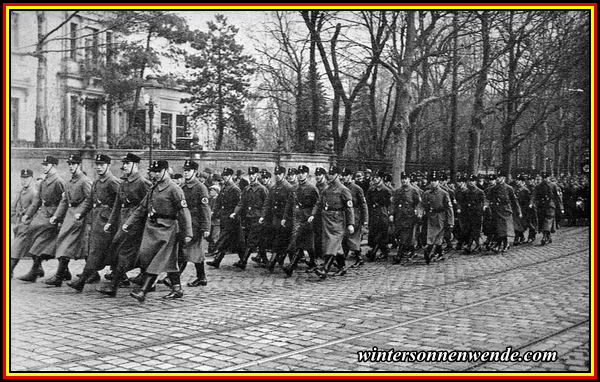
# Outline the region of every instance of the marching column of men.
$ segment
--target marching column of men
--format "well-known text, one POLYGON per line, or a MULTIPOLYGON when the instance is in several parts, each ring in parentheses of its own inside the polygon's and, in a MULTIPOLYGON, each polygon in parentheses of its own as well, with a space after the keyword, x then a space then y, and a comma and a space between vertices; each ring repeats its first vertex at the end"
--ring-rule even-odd
POLYGON ((119 288, 133 282, 141 286, 129 294, 141 303, 153 291, 159 274, 168 274, 163 282, 172 289, 165 299, 183 298, 181 275, 188 262, 194 263, 196 274, 188 288, 208 285, 204 266, 211 226, 217 217, 220 222, 220 235, 213 248, 214 259, 206 264, 218 269, 226 253, 237 253, 240 259, 232 265, 244 271, 251 255, 257 253, 253 260, 273 274, 277 263, 289 278, 307 254, 307 273, 314 273, 321 279, 326 279, 333 264, 338 268, 334 276, 347 275, 346 259, 353 256, 356 262, 349 268, 357 268, 364 264, 361 251, 363 224, 368 226, 369 261, 387 260, 391 248, 398 247, 391 263, 399 264, 416 261, 416 250, 422 247, 426 264, 444 259, 444 250, 453 249, 452 241, 467 254, 482 250, 482 233, 488 250, 498 253, 508 251, 513 236, 513 245, 532 243, 538 231, 543 234, 541 245, 552 243, 551 235, 560 226, 557 217, 564 214, 562 189, 544 172, 534 181, 520 174, 512 186, 506 183, 507 174, 502 172, 484 177, 459 175, 456 184, 447 183, 447 175, 432 171, 428 175, 400 173, 400 186, 394 189, 392 176, 382 171, 359 171, 333 166, 327 171, 320 166, 314 170, 315 184, 309 181, 310 169, 303 165, 294 168, 274 167, 275 182, 271 184, 271 173, 253 166, 248 168, 247 179, 234 177, 234 169, 227 168, 209 180, 209 170, 198 173, 199 164, 192 160, 184 161, 181 185, 171 180, 169 163, 160 159, 149 164, 149 181, 139 171, 140 158, 129 152, 122 160, 123 177, 119 180, 110 171, 111 157, 99 153, 95 159, 96 179, 92 182, 82 170, 80 155, 71 155, 66 161, 72 177, 67 183, 57 175, 58 158, 44 157, 42 168, 45 177, 37 184, 33 182, 33 170, 21 170, 21 190, 11 206, 11 221, 14 225, 10 267, 10 276, 21 258, 32 256, 33 264, 29 272, 17 279, 32 283, 44 275, 41 261, 56 258, 59 264, 55 274, 44 282, 57 288, 72 277, 67 266, 71 259, 86 258, 83 272, 67 285, 80 293, 107 265, 113 271, 105 276, 111 282, 96 290, 114 298, 119 288), (140 267, 139 277, 129 280, 126 273, 140 267), (218 195, 209 194, 207 183, 218 195))

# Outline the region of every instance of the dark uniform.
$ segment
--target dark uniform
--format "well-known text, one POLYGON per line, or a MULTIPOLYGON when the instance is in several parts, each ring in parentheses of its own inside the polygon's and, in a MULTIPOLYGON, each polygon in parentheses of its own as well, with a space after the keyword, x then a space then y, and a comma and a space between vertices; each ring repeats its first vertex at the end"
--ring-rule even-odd
MULTIPOLYGON (((388 243, 389 218, 392 194, 389 188, 385 187, 382 180, 380 183, 369 187, 366 197, 369 209, 369 224, 368 245, 372 248, 366 255, 370 260, 374 260, 379 248, 382 252, 381 258, 386 258, 388 253, 387 243, 388 243)), ((385 177, 385 173, 379 170, 374 178, 381 178, 385 177)))
POLYGON ((541 243, 543 245, 552 242, 551 233, 555 232, 556 226, 555 218, 556 214, 556 210, 563 210, 563 206, 561 197, 557 187, 554 183, 550 182, 549 177, 547 173, 542 173, 542 182, 535 187, 531 196, 530 205, 537 207, 538 221, 538 230, 544 234, 541 243))
POLYGON ((14 225, 13 231, 14 237, 11 241, 11 249, 10 276, 12 279, 13 270, 22 257, 27 255, 33 242, 33 237, 27 231, 32 220, 21 221, 27 210, 33 203, 39 193, 33 178, 33 171, 24 168, 21 172, 21 179, 29 179, 29 184, 20 190, 17 198, 11 204, 11 225, 14 225))
MULTIPOLYGON (((398 256, 393 262, 398 264, 405 253, 410 251, 414 248, 415 229, 417 222, 419 210, 421 203, 421 197, 419 191, 409 183, 405 186, 402 182, 402 185, 392 193, 392 209, 395 237, 398 243, 398 256)), ((405 179, 409 179, 409 177, 405 172, 401 172, 401 181, 405 179)))
POLYGON ((430 262, 430 254, 433 249, 438 259, 443 259, 442 244, 444 236, 445 227, 451 225, 454 220, 454 213, 451 200, 449 194, 442 189, 437 184, 433 183, 439 179, 437 174, 434 170, 430 175, 431 186, 428 190, 424 192, 422 200, 423 206, 426 216, 427 238, 427 246, 425 250, 425 258, 428 265, 430 262))
MULTIPOLYGON (((255 249, 259 249, 259 253, 263 253, 265 245, 264 238, 264 226, 259 223, 263 207, 269 193, 267 189, 257 181, 251 183, 242 190, 241 197, 239 202, 234 211, 235 215, 241 218, 244 235, 245 249, 238 262, 232 264, 241 269, 245 269, 250 255, 255 249)), ((249 175, 259 174, 259 169, 256 167, 249 167, 248 172, 249 175)))
MULTIPOLYGON (((128 227, 134 227, 145 223, 143 236, 139 251, 140 267, 145 270, 144 280, 142 288, 129 294, 142 303, 146 294, 160 273, 168 272, 174 290, 164 298, 179 298, 183 295, 178 277, 179 273, 177 258, 177 241, 178 230, 182 231, 185 237, 193 237, 191 218, 183 190, 168 177, 156 182, 138 208, 134 211, 125 224, 128 227)), ((160 172, 169 168, 167 161, 153 161, 149 169, 153 172, 160 172)))
MULTIPOLYGON (((241 224, 239 216, 230 217, 234 212, 240 200, 241 192, 237 185, 230 178, 224 185, 215 202, 214 208, 212 212, 213 215, 218 214, 220 221, 220 233, 219 238, 215 246, 216 255, 214 260, 206 263, 206 264, 219 269, 220 264, 228 250, 241 254, 243 241, 242 235, 241 224)), ((222 173, 222 176, 233 176, 233 169, 229 168, 225 168, 222 173)))
MULTIPOLYGON (((107 166, 106 172, 93 182, 90 195, 84 202, 82 216, 86 216, 91 212, 91 220, 88 257, 83 272, 77 281, 66 284, 81 293, 87 280, 93 276, 97 276, 97 271, 101 270, 107 265, 113 265, 114 260, 111 255, 107 250, 111 244, 114 234, 112 231, 106 232, 104 230, 105 225, 109 222, 120 185, 119 181, 110 171, 107 166)), ((112 159, 106 155, 100 154, 96 156, 95 163, 100 164, 110 165, 112 159)))
MULTIPOLYGON (((288 201, 286 205, 286 213, 283 220, 292 220, 292 230, 290 243, 287 250, 290 255, 291 262, 289 266, 283 269, 290 277, 296 268, 300 260, 304 255, 304 249, 309 253, 309 268, 316 268, 316 261, 314 247, 314 237, 313 226, 308 220, 319 198, 319 194, 316 187, 309 183, 306 178, 304 181, 298 180, 297 184, 293 189, 292 196, 288 201)), ((309 167, 300 165, 298 168, 298 173, 309 174, 309 167)))
MULTIPOLYGON (((55 172, 46 175, 46 178, 41 182, 37 196, 24 214, 31 221, 27 230, 27 235, 32 239, 28 250, 22 249, 17 250, 13 253, 21 258, 29 253, 33 259, 33 263, 32 267, 28 273, 18 278, 23 281, 35 282, 38 277, 44 277, 44 272, 42 266, 42 260, 55 257, 56 239, 59 226, 55 223, 50 223, 50 219, 54 216, 66 187, 66 182, 55 172)), ((58 159, 51 156, 46 156, 41 164, 45 165, 50 164, 54 166, 58 166, 58 159)), ((70 278, 70 274, 66 274, 65 278, 70 278)))
MULTIPOLYGON (((361 252, 362 230, 363 224, 369 220, 368 206, 366 200, 363 189, 353 181, 350 180, 343 185, 350 190, 354 211, 355 222, 351 223, 355 226, 354 234, 347 233, 344 237, 342 244, 345 256, 347 257, 350 251, 354 253, 356 260, 352 267, 355 268, 363 264, 364 262, 362 258, 361 252)), ((352 175, 352 170, 348 169, 344 169, 341 174, 346 177, 352 175)))
MULTIPOLYGON (((314 242, 315 250, 315 254, 316 258, 322 259, 324 255, 323 251, 322 242, 322 234, 323 232, 322 219, 319 211, 313 221, 314 242)), ((328 186, 326 181, 324 177, 321 182, 316 182, 315 186, 320 196, 323 192, 328 186)), ((327 171, 321 167, 317 167, 315 170, 315 176, 320 175, 326 175, 327 171)))
POLYGON ((485 198, 484 191, 479 188, 475 183, 477 179, 476 175, 471 175, 469 184, 467 185, 467 189, 464 193, 462 200, 459 204, 461 215, 460 219, 462 226, 461 228, 465 239, 465 252, 470 253, 473 242, 475 242, 475 250, 480 250, 480 245, 479 240, 481 235, 485 198))
MULTIPOLYGON (((336 275, 342 275, 346 273, 345 260, 342 249, 342 243, 347 227, 353 225, 355 221, 354 210, 350 190, 343 186, 337 176, 334 181, 329 180, 329 187, 324 190, 319 199, 312 212, 312 217, 321 212, 323 227, 323 250, 325 254, 325 262, 322 268, 316 270, 317 275, 323 279, 326 278, 333 261, 335 257, 339 269, 336 275)), ((331 167, 329 173, 329 177, 334 177, 341 173, 341 169, 337 167, 331 167)))
MULTIPOLYGON (((291 238, 292 222, 287 220, 283 226, 281 223, 284 219, 285 213, 285 209, 287 202, 292 196, 292 186, 284 179, 277 181, 270 191, 263 207, 261 215, 261 219, 266 220, 267 228, 272 230, 273 234, 272 250, 274 254, 268 266, 269 271, 273 272, 276 262, 282 266, 285 259, 286 252, 291 238)), ((285 174, 285 167, 277 166, 274 172, 276 176, 279 174, 285 174)))
MULTIPOLYGON (((92 182, 84 173, 79 170, 72 177, 68 183, 60 203, 54 215, 57 221, 62 223, 57 239, 56 255, 59 261, 59 266, 55 275, 49 279, 44 284, 60 287, 68 271, 68 264, 71 259, 78 259, 87 257, 87 249, 86 227, 88 220, 85 214, 85 201, 90 198, 91 192, 92 182)), ((78 155, 71 155, 67 162, 69 164, 76 164, 81 165, 81 157, 78 155)))
MULTIPOLYGON (((99 288, 98 292, 115 297, 120 281, 127 279, 126 272, 136 267, 138 262, 138 252, 142 241, 145 222, 129 228, 127 232, 120 229, 139 206, 147 194, 152 184, 149 180, 142 176, 140 171, 132 172, 126 175, 120 184, 108 222, 110 231, 116 232, 108 251, 114 271, 110 286, 99 288)), ((122 160, 123 163, 139 164, 141 158, 129 152, 122 160)), ((143 280, 143 269, 137 278, 131 280, 141 284, 143 280)))
MULTIPOLYGON (((500 180, 495 186, 490 189, 489 197, 490 205, 492 212, 492 219, 494 220, 496 232, 496 238, 498 245, 498 250, 505 252, 509 248, 508 237, 514 237, 514 228, 513 215, 518 216, 522 214, 517 200, 513 188, 500 180)), ((506 176, 506 174, 501 174, 500 177, 506 176)))
MULTIPOLYGON (((522 214, 521 217, 517 216, 513 216, 515 231, 515 236, 514 245, 519 245, 525 242, 524 232, 529 228, 527 212, 526 212, 529 208, 529 203, 531 198, 531 194, 528 188, 522 183, 518 183, 514 189, 516 198, 517 198, 522 214)), ((520 175, 516 178, 518 182, 524 182, 525 180, 524 176, 520 175)))
MULTIPOLYGON (((448 193, 451 201, 455 218, 456 218, 457 204, 456 193, 454 188, 452 184, 448 184, 447 182, 449 178, 447 174, 442 174, 441 179, 440 188, 441 188, 448 193)), ((455 221, 448 221, 444 230, 444 240, 446 244, 446 249, 452 249, 452 240, 456 235, 454 230, 459 228, 455 221), (454 228, 450 229, 451 225, 454 228)))

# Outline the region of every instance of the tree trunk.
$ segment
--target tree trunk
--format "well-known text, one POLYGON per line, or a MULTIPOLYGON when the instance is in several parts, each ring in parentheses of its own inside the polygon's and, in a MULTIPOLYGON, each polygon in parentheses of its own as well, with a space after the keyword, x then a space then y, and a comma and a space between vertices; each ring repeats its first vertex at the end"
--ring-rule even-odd
POLYGON ((36 102, 35 131, 35 136, 34 147, 41 147, 48 141, 47 122, 47 64, 46 54, 42 52, 46 25, 45 11, 37 11, 38 42, 36 49, 35 55, 38 61, 36 80, 36 102))
POLYGON ((452 66, 452 88, 451 105, 450 138, 449 142, 450 156, 450 178, 453 183, 455 181, 457 169, 457 139, 458 129, 457 125, 458 103, 458 63, 459 65, 458 56, 458 14, 455 10, 453 18, 453 26, 454 32, 453 43, 452 66))

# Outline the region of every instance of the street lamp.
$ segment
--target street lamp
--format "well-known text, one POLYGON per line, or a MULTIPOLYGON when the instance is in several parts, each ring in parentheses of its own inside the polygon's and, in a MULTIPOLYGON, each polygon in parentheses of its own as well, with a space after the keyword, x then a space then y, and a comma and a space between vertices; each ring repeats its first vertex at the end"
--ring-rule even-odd
POLYGON ((148 107, 149 125, 149 132, 150 130, 149 139, 149 155, 150 165, 152 164, 153 154, 153 120, 155 112, 154 108, 156 105, 150 95, 146 93, 144 95, 144 99, 145 103, 148 107))

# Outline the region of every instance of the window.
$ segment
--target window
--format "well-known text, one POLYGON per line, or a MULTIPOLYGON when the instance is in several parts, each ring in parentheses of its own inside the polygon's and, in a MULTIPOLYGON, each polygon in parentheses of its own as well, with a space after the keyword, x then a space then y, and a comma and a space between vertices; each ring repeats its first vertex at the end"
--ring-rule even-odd
POLYGON ((187 124, 187 119, 185 115, 177 115, 176 118, 176 137, 184 137, 186 136, 187 124))
POLYGON ((99 56, 99 33, 98 29, 95 29, 91 28, 91 34, 92 32, 91 41, 91 59, 93 63, 97 63, 99 56))
POLYGON ((70 26, 70 58, 73 60, 77 60, 77 36, 78 24, 76 23, 71 23, 70 26))
POLYGON ((11 134, 10 136, 12 141, 17 141, 18 139, 19 114, 19 99, 11 97, 11 105, 10 124, 11 134))
POLYGON ((71 142, 78 142, 81 140, 80 121, 78 110, 78 96, 74 95, 70 97, 70 122, 71 142))
POLYGON ((112 63, 113 53, 114 55, 112 43, 113 45, 113 36, 112 32, 107 32, 106 35, 106 59, 107 63, 112 63))

